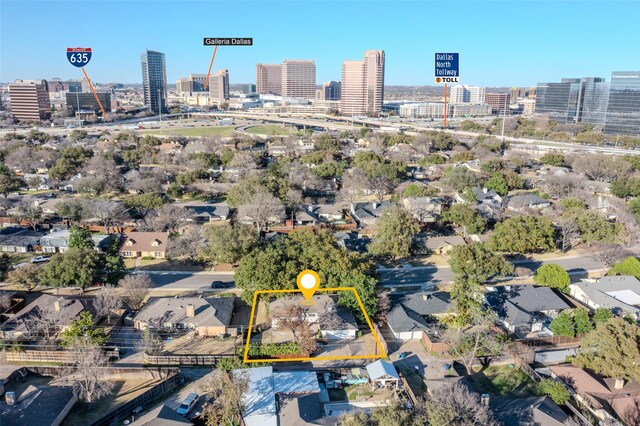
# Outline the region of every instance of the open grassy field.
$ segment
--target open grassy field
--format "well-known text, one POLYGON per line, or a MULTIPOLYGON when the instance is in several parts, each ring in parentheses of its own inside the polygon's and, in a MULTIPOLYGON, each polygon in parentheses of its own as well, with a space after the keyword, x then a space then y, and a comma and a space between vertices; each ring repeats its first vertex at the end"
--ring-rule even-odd
POLYGON ((491 366, 471 376, 470 379, 479 393, 488 393, 500 395, 532 395, 535 384, 532 379, 523 372, 510 365, 501 365, 497 366, 491 366))
POLYGON ((293 133, 292 129, 287 127, 283 127, 279 125, 262 125, 260 126, 256 126, 250 127, 246 129, 247 132, 252 134, 269 135, 287 135, 293 133))
POLYGON ((234 130, 234 126, 216 126, 214 127, 188 128, 172 129, 145 130, 142 133, 146 134, 161 135, 172 136, 170 135, 181 136, 214 136, 229 137, 233 135, 234 130))

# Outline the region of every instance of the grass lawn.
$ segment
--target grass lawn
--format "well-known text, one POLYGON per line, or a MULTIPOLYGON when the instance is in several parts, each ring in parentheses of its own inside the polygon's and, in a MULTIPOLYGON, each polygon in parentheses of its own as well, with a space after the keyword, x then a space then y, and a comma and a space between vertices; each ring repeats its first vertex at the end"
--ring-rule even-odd
POLYGON ((12 265, 16 265, 22 263, 30 261, 31 258, 34 257, 34 253, 30 252, 31 253, 21 253, 9 254, 10 258, 10 261, 12 265))
POLYGON ((234 126, 217 126, 213 127, 190 128, 172 129, 163 129, 143 131, 144 134, 166 135, 187 136, 212 136, 231 137, 234 131, 234 126))
POLYGON ((499 366, 491 366, 472 375, 470 379, 477 391, 481 393, 488 393, 500 395, 532 395, 535 385, 532 379, 523 372, 507 365, 501 365, 499 366))
POLYGON ((283 127, 279 125, 262 125, 258 126, 251 127, 246 129, 247 132, 252 134, 271 135, 287 135, 292 133, 291 128, 283 127))
POLYGON ((410 369, 406 368, 401 368, 400 370, 407 381, 408 385, 416 396, 421 396, 427 391, 427 387, 422 377, 414 371, 410 369))

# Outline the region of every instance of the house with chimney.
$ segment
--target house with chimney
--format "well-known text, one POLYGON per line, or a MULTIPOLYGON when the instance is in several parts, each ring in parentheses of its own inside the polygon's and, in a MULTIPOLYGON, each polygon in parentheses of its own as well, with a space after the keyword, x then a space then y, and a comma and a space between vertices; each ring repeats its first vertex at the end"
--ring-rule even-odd
POLYGON ((396 206, 393 202, 389 201, 378 202, 377 200, 372 202, 360 203, 352 203, 350 208, 352 216, 361 228, 375 227, 377 220, 383 215, 384 210, 392 208, 396 206))
POLYGON ((146 257, 158 259, 162 259, 166 258, 167 245, 169 236, 167 232, 128 232, 122 235, 119 251, 122 257, 127 258, 135 258, 146 257))
MULTIPOLYGON (((486 188, 473 187, 471 192, 475 198, 475 206, 480 214, 487 218, 492 218, 497 215, 502 211, 503 203, 503 198, 493 190, 486 188)), ((462 194, 456 193, 453 200, 457 203, 466 203, 474 201, 465 199, 462 194)))
POLYGON ((161 298, 151 298, 133 319, 133 327, 139 330, 147 329, 166 332, 195 330, 200 337, 216 337, 230 334, 234 335, 237 330, 229 328, 233 314, 235 297, 215 297, 211 298, 191 297, 163 297, 161 298))

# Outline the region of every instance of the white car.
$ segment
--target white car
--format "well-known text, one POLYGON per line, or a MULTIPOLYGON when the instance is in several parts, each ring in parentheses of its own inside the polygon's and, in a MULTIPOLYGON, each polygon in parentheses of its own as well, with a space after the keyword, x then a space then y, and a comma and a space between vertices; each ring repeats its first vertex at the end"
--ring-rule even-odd
POLYGON ((41 256, 37 256, 31 259, 31 263, 40 263, 47 262, 51 259, 49 257, 41 256))
POLYGON ((196 404, 198 400, 198 395, 195 393, 190 393, 187 397, 178 408, 176 411, 179 414, 185 416, 191 411, 196 404))

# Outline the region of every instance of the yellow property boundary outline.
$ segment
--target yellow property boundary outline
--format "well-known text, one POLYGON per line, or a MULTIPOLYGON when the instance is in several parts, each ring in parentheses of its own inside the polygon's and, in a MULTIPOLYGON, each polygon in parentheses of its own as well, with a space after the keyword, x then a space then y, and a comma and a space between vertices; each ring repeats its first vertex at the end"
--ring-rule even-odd
POLYGON ((375 359, 384 358, 387 356, 385 351, 374 328, 355 287, 340 287, 336 288, 319 288, 315 292, 349 291, 353 292, 360 307, 377 345, 380 351, 380 355, 360 355, 330 356, 292 358, 272 358, 248 359, 248 354, 250 347, 250 342, 258 296, 261 294, 280 293, 303 293, 299 290, 294 289, 290 290, 258 290, 254 292, 253 302, 248 332, 243 359, 244 363, 273 362, 314 361, 327 361, 336 360, 359 359, 375 359))

